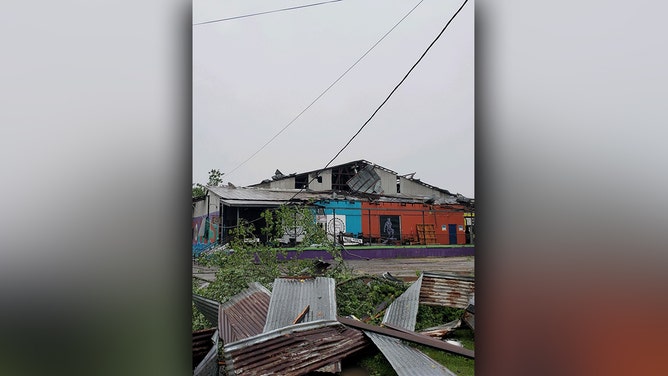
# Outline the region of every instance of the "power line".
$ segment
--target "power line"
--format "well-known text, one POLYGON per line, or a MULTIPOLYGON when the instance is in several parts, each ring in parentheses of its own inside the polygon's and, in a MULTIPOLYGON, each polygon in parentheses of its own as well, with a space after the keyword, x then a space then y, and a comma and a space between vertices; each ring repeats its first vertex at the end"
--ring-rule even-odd
POLYGON ((195 26, 213 23, 232 20, 260 15, 278 12, 297 9, 309 7, 331 3, 342 1, 343 0, 329 0, 331 1, 326 1, 318 3, 304 5, 274 10, 256 13, 238 16, 208 21, 192 24, 195 26))
POLYGON ((373 118, 376 114, 385 104, 396 91, 399 88, 414 69, 421 61, 427 53, 444 32, 468 1, 469 0, 465 0, 459 8, 449 20, 441 31, 422 54, 421 56, 389 94, 385 99, 372 114, 369 118, 360 128, 348 141, 324 167, 316 172, 313 179, 312 179, 294 195, 289 199, 291 200, 304 190, 306 186, 310 185, 322 171, 329 167, 334 160, 338 157, 359 134, 373 118))
POLYGON ((383 40, 405 19, 425 0, 421 0, 391 28, 345 71, 334 81, 319 95, 284 127, 261 147, 249 157, 229 172, 227 174, 228 176, 252 159, 253 157, 259 153, 290 126, 298 119, 309 109, 337 83, 353 68, 378 45, 383 40))

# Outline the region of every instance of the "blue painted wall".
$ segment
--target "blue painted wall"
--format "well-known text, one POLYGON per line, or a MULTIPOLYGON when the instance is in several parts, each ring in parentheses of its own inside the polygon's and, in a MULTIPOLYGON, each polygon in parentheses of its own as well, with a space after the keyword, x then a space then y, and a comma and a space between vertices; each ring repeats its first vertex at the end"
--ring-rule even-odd
POLYGON ((325 206, 324 211, 326 215, 333 215, 333 209, 336 209, 336 215, 346 215, 346 232, 355 234, 355 235, 362 232, 362 215, 361 210, 362 206, 361 202, 352 202, 340 200, 329 200, 329 202, 325 201, 319 201, 315 204, 325 206))

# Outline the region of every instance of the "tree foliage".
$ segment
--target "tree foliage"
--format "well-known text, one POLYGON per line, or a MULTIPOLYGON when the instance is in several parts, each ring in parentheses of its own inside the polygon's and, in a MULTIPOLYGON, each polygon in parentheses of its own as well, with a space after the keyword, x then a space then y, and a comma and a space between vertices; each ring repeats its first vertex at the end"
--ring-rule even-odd
MULTIPOLYGON (((224 173, 217 169, 212 169, 209 173, 209 177, 208 181, 207 186, 218 186, 222 185, 223 181, 222 177, 224 173)), ((206 186, 199 183, 194 183, 192 187, 192 196, 193 198, 197 197, 201 197, 206 195, 206 186)))
POLYGON ((313 211, 309 207, 295 206, 282 206, 276 209, 263 212, 262 217, 267 225, 259 231, 266 238, 266 242, 259 242, 254 224, 242 219, 230 232, 230 241, 225 247, 201 256, 197 261, 205 265, 218 267, 216 280, 203 289, 198 289, 198 293, 209 298, 223 302, 244 289, 252 282, 258 282, 269 288, 275 278, 282 276, 299 275, 311 275, 317 272, 313 260, 287 259, 288 251, 280 246, 280 240, 287 234, 298 232, 303 236, 302 242, 292 249, 298 254, 311 245, 317 245, 328 251, 341 268, 342 260, 339 252, 335 252, 333 245, 328 239, 323 229, 316 224, 313 211))
POLYGON ((212 169, 209 173, 209 174, 208 186, 219 186, 221 185, 223 181, 222 176, 225 174, 220 171, 221 170, 216 169, 212 169))

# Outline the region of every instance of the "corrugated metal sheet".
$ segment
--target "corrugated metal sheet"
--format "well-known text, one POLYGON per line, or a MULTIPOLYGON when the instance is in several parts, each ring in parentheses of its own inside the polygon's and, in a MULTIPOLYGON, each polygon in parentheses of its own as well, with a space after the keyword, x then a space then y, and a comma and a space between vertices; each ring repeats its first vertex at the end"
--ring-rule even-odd
POLYGON ((466 311, 463 316, 463 319, 465 323, 467 323, 471 329, 475 330, 474 313, 472 313, 468 311, 466 311))
POLYGON ((388 307, 382 321, 383 324, 387 323, 413 331, 415 329, 421 286, 423 277, 421 275, 413 284, 388 307))
POLYGON ((441 325, 424 329, 420 331, 420 335, 421 334, 427 335, 433 337, 439 337, 437 338, 443 337, 449 332, 461 326, 461 321, 459 318, 448 323, 441 325))
POLYGON ((426 272, 423 275, 422 287, 420 293, 420 303, 431 305, 436 305, 453 307, 458 308, 466 308, 469 304, 469 300, 473 297, 475 289, 475 279, 472 277, 449 274, 426 272))
POLYGON ((219 310, 218 323, 220 333, 220 337, 224 344, 230 343, 262 333, 267 316, 271 294, 267 289, 257 282, 249 284, 249 288, 236 295, 224 303, 220 304, 219 310))
POLYGON ((218 325, 218 318, 219 302, 212 300, 196 294, 193 294, 193 302, 198 311, 202 313, 209 323, 213 326, 218 325))
POLYGON ((228 374, 237 375, 303 375, 338 361, 363 348, 368 343, 361 331, 344 326, 336 321, 328 320, 322 320, 301 324, 293 325, 270 331, 254 337, 246 339, 224 346, 224 355, 228 374))
MULTIPOLYGON (((308 310, 300 322, 305 323, 321 320, 336 320, 336 309, 335 280, 331 278, 318 277, 313 279, 301 279, 279 278, 274 280, 272 296, 266 321, 263 332, 267 332, 291 325, 308 305, 308 310)), ((318 371, 324 372, 339 372, 341 368, 340 363, 328 365, 318 371)))
POLYGON ((380 334, 366 331, 365 333, 379 349, 392 366, 399 376, 444 376, 442 375, 454 376, 454 373, 419 350, 404 344, 401 340, 380 334))
MULTIPOLYGON (((209 338, 209 343, 207 344, 211 347, 207 354, 195 368, 193 372, 193 376, 217 376, 219 371, 218 364, 218 332, 219 331, 215 330, 209 338)), ((195 342, 192 344, 195 345, 195 342)))
POLYGON ((297 279, 279 278, 274 281, 269 309, 263 332, 267 332, 291 325, 306 306, 310 306, 309 311, 305 316, 302 322, 306 323, 318 320, 336 320, 336 309, 335 280, 331 278, 318 277, 311 279, 297 279))
POLYGON ((192 332, 192 350, 193 370, 197 368, 200 364, 208 355, 215 342, 212 336, 217 336, 217 330, 214 328, 192 332))
POLYGON ((381 187, 381 179, 374 169, 374 166, 370 165, 367 165, 354 176, 349 180, 345 183, 354 191, 366 193, 382 193, 383 191, 381 187))
MULTIPOLYGON (((398 339, 389 337, 381 334, 365 331, 366 335, 370 338, 388 360, 399 376, 431 376, 456 375, 449 370, 420 351, 407 345, 398 339)), ((389 324, 413 331, 415 328, 421 288, 423 280, 423 274, 412 285, 389 306, 383 318, 383 324, 389 324)))

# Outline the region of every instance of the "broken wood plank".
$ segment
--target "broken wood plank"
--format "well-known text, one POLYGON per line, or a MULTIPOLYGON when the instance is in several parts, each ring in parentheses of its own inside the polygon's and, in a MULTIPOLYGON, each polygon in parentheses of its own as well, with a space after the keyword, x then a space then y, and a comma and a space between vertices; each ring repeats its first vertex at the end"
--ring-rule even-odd
POLYGON ((305 316, 309 311, 310 309, 310 305, 307 305, 299 314, 292 323, 293 325, 299 323, 305 316))
POLYGON ((337 317, 338 321, 345 325, 364 330, 373 332, 400 339, 434 348, 455 354, 463 356, 467 358, 474 359, 474 351, 470 350, 438 340, 432 338, 415 332, 403 329, 401 330, 394 329, 367 324, 363 322, 343 317, 337 317))

